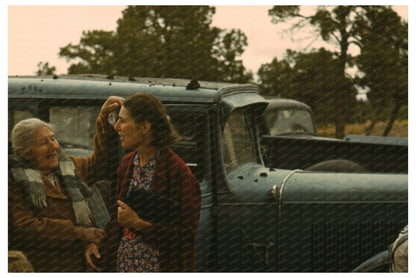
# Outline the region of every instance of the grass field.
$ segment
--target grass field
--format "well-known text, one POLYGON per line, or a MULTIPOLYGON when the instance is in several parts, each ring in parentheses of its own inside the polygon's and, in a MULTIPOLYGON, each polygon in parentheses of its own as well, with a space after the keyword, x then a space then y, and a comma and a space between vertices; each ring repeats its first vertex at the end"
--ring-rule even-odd
MULTIPOLYGON (((408 120, 397 120, 394 124, 392 129, 388 137, 408 137, 408 120)), ((354 135, 365 135, 366 126, 367 128, 370 124, 370 120, 363 124, 355 124, 347 125, 345 129, 345 135, 353 134, 354 135)), ((327 126, 325 127, 317 127, 318 133, 319 136, 335 138, 335 126, 327 126)), ((388 122, 378 122, 373 129, 371 136, 382 136, 384 129, 388 122)))

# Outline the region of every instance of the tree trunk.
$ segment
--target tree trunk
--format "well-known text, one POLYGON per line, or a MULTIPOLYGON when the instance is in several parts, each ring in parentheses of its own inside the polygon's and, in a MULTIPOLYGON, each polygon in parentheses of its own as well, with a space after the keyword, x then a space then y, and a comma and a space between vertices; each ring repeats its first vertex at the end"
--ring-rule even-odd
MULTIPOLYGON (((337 116, 335 130, 335 137, 341 139, 345 137, 345 115, 343 115, 343 111, 342 106, 338 105, 337 108, 337 116)), ((338 98, 338 102, 340 99, 341 98, 338 98)))
MULTIPOLYGON (((336 120, 335 137, 341 139, 345 137, 345 126, 348 118, 349 110, 348 112, 349 102, 349 94, 350 90, 348 82, 346 82, 345 73, 345 68, 347 63, 348 39, 349 35, 345 27, 339 30, 341 35, 340 46, 340 52, 338 68, 338 84, 339 88, 338 95, 336 101, 336 120)), ((343 15, 340 16, 341 26, 347 26, 346 19, 349 14, 349 9, 346 9, 343 15)))
POLYGON ((348 82, 346 82, 344 74, 345 70, 345 63, 340 62, 339 74, 338 85, 338 93, 336 101, 335 109, 336 109, 335 137, 341 139, 345 137, 345 126, 347 122, 349 111, 348 112, 349 104, 349 96, 348 98, 349 91, 348 82))
POLYGON ((396 100, 395 102, 395 106, 391 114, 390 119, 384 131, 383 136, 388 136, 394 124, 396 118, 397 118, 399 110, 400 110, 401 105, 399 100, 396 100))
POLYGON ((377 121, 377 118, 374 118, 371 122, 370 126, 366 129, 366 136, 369 136, 371 133, 377 121))

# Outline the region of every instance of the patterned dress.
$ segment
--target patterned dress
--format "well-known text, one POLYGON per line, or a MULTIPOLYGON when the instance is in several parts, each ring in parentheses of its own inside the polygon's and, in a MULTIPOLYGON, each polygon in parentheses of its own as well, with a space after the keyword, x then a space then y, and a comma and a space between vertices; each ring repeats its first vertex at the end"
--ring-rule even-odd
MULTIPOLYGON (((117 272, 159 272, 159 250, 153 246, 143 241, 139 233, 133 231, 125 226, 123 236, 122 236, 118 250, 117 261, 117 272)), ((144 165, 143 168, 140 168, 140 161, 137 152, 133 161, 134 168, 133 171, 133 175, 128 189, 127 196, 130 194, 131 189, 135 186, 142 188, 149 189, 151 185, 153 177, 158 161, 158 153, 144 165)))

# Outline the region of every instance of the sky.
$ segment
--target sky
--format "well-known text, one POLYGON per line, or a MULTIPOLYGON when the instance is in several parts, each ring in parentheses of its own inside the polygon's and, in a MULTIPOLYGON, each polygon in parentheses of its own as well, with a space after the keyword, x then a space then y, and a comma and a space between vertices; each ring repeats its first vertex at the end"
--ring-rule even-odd
MULTIPOLYGON (((9 3, 6 11, 8 18, 7 30, 8 38, 8 50, 7 54, 8 66, 8 75, 32 75, 36 73, 38 62, 48 62, 50 66, 55 66, 58 74, 66 74, 69 63, 58 55, 60 48, 70 43, 78 45, 83 31, 97 30, 115 31, 117 26, 117 19, 122 17, 122 12, 127 6, 120 6, 108 5, 105 1, 100 5, 65 5, 55 6, 46 4, 34 6, 28 6, 33 4, 19 4, 9 3)), ((274 57, 282 59, 285 50, 289 48, 298 50, 302 50, 307 46, 312 47, 331 46, 323 42, 316 42, 310 46, 311 39, 293 41, 287 31, 287 25, 277 25, 272 23, 267 11, 273 6, 256 2, 260 5, 247 4, 239 5, 230 4, 226 5, 216 5, 216 13, 213 17, 212 25, 229 30, 236 28, 242 30, 248 38, 248 44, 242 57, 243 62, 245 67, 255 73, 262 64, 271 62, 274 57)), ((407 3, 402 6, 395 6, 396 11, 407 20, 407 3)), ((307 32, 296 36, 297 39, 311 37, 307 32)), ((310 7, 304 6, 305 9, 310 7)))

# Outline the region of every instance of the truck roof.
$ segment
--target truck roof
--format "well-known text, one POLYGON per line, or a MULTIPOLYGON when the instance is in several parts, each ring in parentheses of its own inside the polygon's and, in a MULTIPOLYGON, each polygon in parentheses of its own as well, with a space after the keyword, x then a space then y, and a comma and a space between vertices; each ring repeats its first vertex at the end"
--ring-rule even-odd
POLYGON ((308 110, 308 111, 312 112, 312 109, 308 105, 304 103, 293 99, 281 98, 266 98, 266 99, 269 103, 267 109, 278 108, 285 108, 290 107, 308 110))
POLYGON ((215 103, 226 96, 243 93, 252 93, 259 94, 258 86, 251 84, 237 84, 213 82, 184 79, 154 78, 108 76, 104 75, 90 74, 82 74, 78 75, 30 76, 9 76, 8 83, 9 98, 23 98, 21 97, 36 98, 61 99, 61 98, 84 99, 105 99, 113 95, 126 97, 135 93, 145 93, 155 95, 163 101, 168 102, 215 103))

